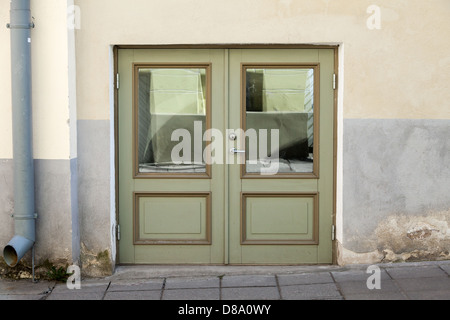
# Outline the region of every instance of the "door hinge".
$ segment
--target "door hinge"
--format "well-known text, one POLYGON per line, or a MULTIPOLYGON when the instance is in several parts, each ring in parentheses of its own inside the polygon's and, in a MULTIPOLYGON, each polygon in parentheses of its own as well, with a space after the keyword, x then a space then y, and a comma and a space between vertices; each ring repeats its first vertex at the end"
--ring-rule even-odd
POLYGON ((336 90, 337 86, 336 80, 337 78, 336 74, 333 74, 333 90, 336 90))
POLYGON ((120 225, 117 225, 116 228, 116 234, 117 240, 120 240, 120 225))
POLYGON ((119 73, 117 73, 116 76, 116 88, 119 89, 120 87, 120 80, 119 73))
POLYGON ((335 225, 332 225, 331 230, 331 240, 334 241, 335 239, 335 225))

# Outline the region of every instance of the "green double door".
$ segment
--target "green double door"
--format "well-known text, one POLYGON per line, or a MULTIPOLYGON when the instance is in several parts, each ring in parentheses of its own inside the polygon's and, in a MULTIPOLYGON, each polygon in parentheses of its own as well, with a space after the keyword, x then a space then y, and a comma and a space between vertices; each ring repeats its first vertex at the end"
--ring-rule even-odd
POLYGON ((333 83, 334 49, 120 49, 118 55, 118 72, 120 76, 120 87, 118 91, 118 178, 120 239, 119 244, 119 263, 144 264, 311 264, 332 262, 334 101, 333 83))

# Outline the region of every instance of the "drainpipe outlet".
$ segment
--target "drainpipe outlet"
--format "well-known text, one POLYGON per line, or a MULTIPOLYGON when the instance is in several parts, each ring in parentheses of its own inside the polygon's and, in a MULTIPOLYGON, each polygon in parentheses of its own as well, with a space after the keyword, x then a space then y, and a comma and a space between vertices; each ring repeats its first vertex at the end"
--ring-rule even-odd
POLYGON ((8 265, 8 266, 13 267, 17 265, 17 264, 25 254, 27 252, 33 247, 34 241, 31 240, 19 235, 15 235, 5 247, 3 252, 3 256, 5 261, 8 265))

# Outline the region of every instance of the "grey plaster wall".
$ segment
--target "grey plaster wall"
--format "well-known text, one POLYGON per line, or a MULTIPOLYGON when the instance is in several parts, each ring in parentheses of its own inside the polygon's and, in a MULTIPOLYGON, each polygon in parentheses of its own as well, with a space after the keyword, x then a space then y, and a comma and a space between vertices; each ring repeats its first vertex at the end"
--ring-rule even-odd
MULTIPOLYGON (((110 168, 110 127, 109 120, 79 120, 78 125, 78 158, 67 160, 35 160, 35 182, 37 221, 36 257, 38 263, 48 260, 55 264, 64 264, 81 263, 83 273, 92 276, 110 274, 112 270, 111 243, 110 186, 111 177, 110 168)), ((10 217, 14 212, 13 167, 13 159, 0 159, 0 249, 4 247, 14 234, 14 220, 10 217)))
POLYGON ((448 254, 448 247, 450 224, 450 120, 346 119, 344 123, 343 214, 344 248, 356 252, 369 252, 374 250, 395 253, 429 250, 431 245, 437 245, 441 255, 448 254), (438 243, 425 243, 432 239, 438 243))
POLYGON ((82 259, 83 270, 90 275, 99 275, 111 272, 111 260, 115 257, 111 257, 111 241, 110 188, 111 175, 110 170, 110 120, 78 120, 78 135, 78 203, 80 218, 81 235, 82 259))
MULTIPOLYGON (((78 215, 75 203, 71 200, 76 200, 76 172, 72 171, 76 160, 39 160, 34 160, 35 176, 36 211, 38 215, 36 222, 36 264, 41 263, 47 259, 54 263, 70 264, 79 260, 79 250, 78 215)), ((13 159, 2 159, 0 163, 0 246, 2 250, 14 234, 14 220, 10 217, 14 212, 13 167, 13 159)))
POLYGON ((79 236, 76 232, 78 228, 78 213, 74 209, 76 198, 76 179, 73 181, 73 176, 77 172, 71 172, 73 164, 77 160, 35 160, 35 175, 36 205, 38 216, 36 226, 37 230, 36 247, 36 253, 45 258, 52 260, 63 260, 69 263, 76 262, 79 258, 79 236))
MULTIPOLYGON (((109 120, 79 120, 78 125, 78 158, 67 160, 35 160, 35 182, 37 221, 36 258, 38 263, 47 260, 56 264, 64 264, 80 263, 85 274, 94 276, 109 274, 112 270, 111 244, 110 183, 111 179, 110 166, 110 125, 109 120)), ((14 212, 13 159, 0 159, 0 249, 4 247, 14 234, 14 220, 10 217, 14 212)))
POLYGON ((10 159, 1 159, 0 162, 0 247, 1 251, 14 234, 14 227, 13 220, 11 216, 14 212, 14 201, 13 178, 13 161, 10 159))

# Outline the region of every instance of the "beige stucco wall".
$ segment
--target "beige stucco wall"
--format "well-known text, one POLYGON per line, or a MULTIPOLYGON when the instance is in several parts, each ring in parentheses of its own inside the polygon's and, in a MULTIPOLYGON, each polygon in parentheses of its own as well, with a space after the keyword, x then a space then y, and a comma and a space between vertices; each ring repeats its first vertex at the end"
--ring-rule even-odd
POLYGON ((11 102, 11 67, 10 44, 9 46, 10 38, 10 33, 8 29, 4 27, 9 20, 9 3, 4 1, 0 3, 0 23, 3 27, 0 27, 0 74, 0 147, 0 158, 12 158, 12 125, 11 102))
POLYGON ((135 0, 130 2, 119 0, 76 0, 81 10, 81 29, 77 31, 78 77, 83 80, 78 82, 78 118, 83 119, 109 119, 109 73, 108 46, 114 44, 187 44, 220 43, 320 43, 343 44, 345 51, 344 63, 345 87, 343 94, 343 118, 407 118, 450 119, 450 108, 442 108, 442 102, 450 99, 450 42, 446 41, 450 27, 450 2, 445 0, 422 1, 418 0, 396 1, 385 0, 371 1, 351 0, 339 1, 279 0, 237 0, 225 1, 197 0, 179 1, 175 0, 161 1, 135 0), (372 4, 381 8, 381 28, 372 30, 367 27, 367 20, 374 14, 366 11, 372 4))
MULTIPOLYGON (((53 0, 41 0, 39 1, 31 1, 31 8, 35 26, 31 33, 32 41, 32 78, 33 132, 34 136, 33 147, 35 159, 69 159, 76 155, 76 146, 71 149, 70 140, 69 83, 68 71, 69 65, 69 51, 67 21, 67 1, 53 0)), ((5 27, 9 20, 10 1, 1 1, 0 6, 0 64, 0 115, 0 158, 12 158, 11 95, 10 79, 11 75, 10 62, 10 31, 5 27)))

